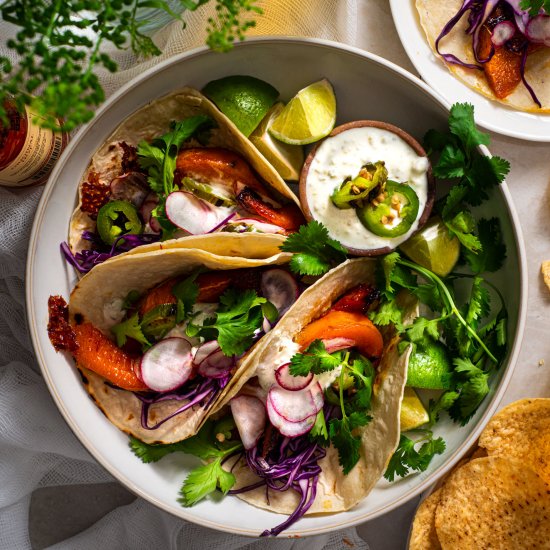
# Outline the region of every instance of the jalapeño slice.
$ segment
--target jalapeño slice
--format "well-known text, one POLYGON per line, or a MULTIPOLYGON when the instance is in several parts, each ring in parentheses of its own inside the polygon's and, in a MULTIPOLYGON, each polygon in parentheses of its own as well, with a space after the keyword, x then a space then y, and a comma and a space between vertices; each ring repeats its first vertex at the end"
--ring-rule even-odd
POLYGON ((124 234, 141 234, 143 230, 143 225, 139 217, 136 207, 132 204, 126 201, 120 200, 115 200, 107 203, 99 210, 97 218, 97 229, 100 237, 105 244, 112 245, 118 237, 124 234))
POLYGON ((415 221, 417 217, 419 209, 419 200, 414 190, 408 184, 403 184, 388 180, 384 191, 385 199, 376 205, 370 203, 356 211, 359 219, 364 226, 373 233, 382 237, 397 237, 406 233, 415 221))

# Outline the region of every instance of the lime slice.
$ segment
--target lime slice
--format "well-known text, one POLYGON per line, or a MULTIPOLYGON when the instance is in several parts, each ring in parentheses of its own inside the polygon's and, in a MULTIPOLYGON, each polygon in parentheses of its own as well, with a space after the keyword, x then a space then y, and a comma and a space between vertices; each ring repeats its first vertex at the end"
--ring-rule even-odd
POLYGON ((422 229, 411 238, 400 245, 400 249, 412 260, 420 265, 429 269, 437 275, 444 277, 450 273, 458 260, 460 252, 460 244, 457 238, 449 236, 449 232, 442 220, 438 217, 432 217, 422 229))
POLYGON ((407 375, 407 386, 419 388, 439 390, 450 389, 452 368, 447 353, 446 348, 440 342, 433 342, 428 344, 418 345, 410 356, 407 375))
POLYGON ((272 138, 268 131, 273 121, 280 113, 284 108, 284 103, 276 103, 267 114, 257 128, 248 138, 260 152, 285 180, 298 181, 304 160, 303 150, 301 146, 286 144, 272 138))
POLYGON ((290 101, 273 122, 269 130, 270 135, 285 143, 295 145, 303 145, 318 141, 330 133, 334 126, 336 119, 336 100, 332 86, 328 80, 324 79, 306 87, 298 92, 290 101))
POLYGON ((428 422, 429 422, 429 416, 425 408, 414 390, 414 389, 406 387, 405 389, 400 412, 400 426, 401 432, 403 432, 417 428, 428 422))
POLYGON ((248 137, 261 121, 279 96, 279 92, 272 86, 266 82, 250 76, 238 75, 233 75, 209 82, 201 91, 215 103, 218 108, 233 122, 244 135, 248 137))

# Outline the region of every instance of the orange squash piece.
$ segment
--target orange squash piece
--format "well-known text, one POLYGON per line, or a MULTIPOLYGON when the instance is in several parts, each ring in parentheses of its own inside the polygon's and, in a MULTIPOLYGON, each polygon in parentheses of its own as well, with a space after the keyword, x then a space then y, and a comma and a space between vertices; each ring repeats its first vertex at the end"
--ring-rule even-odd
POLYGON ((304 349, 308 347, 315 339, 330 339, 340 337, 348 338, 355 341, 355 345, 364 356, 371 358, 378 358, 382 354, 383 346, 383 339, 381 334, 369 319, 364 315, 355 312, 330 310, 326 315, 311 323, 301 331, 297 338, 297 343, 304 349))
POLYGON ((78 365, 86 368, 103 377, 113 384, 125 390, 136 391, 148 390, 147 386, 139 379, 136 373, 139 367, 139 359, 131 356, 117 346, 107 337, 90 323, 73 326, 77 344, 77 349, 73 354, 78 365))

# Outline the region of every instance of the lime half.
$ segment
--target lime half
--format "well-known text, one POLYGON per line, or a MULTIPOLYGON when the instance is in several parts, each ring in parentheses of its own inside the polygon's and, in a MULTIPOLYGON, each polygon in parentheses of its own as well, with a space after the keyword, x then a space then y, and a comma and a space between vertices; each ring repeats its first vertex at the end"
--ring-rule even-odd
POLYGON ((201 91, 215 103, 218 108, 233 122, 244 135, 248 137, 261 121, 279 96, 279 92, 267 82, 250 76, 240 75, 233 75, 209 82, 201 91))
POLYGON ((411 354, 409 360, 407 376, 407 386, 418 388, 431 389, 437 390, 448 389, 451 387, 451 383, 452 367, 445 346, 439 342, 432 342, 421 345, 417 345, 415 350, 411 354))
POLYGON ((268 132, 275 138, 285 143, 295 145, 305 145, 319 140, 329 134, 335 125, 336 117, 336 100, 332 86, 328 80, 324 79, 306 87, 298 92, 275 119, 268 132))
POLYGON ((417 428, 429 422, 429 416, 425 408, 414 390, 414 389, 406 387, 405 389, 400 412, 400 430, 403 432, 417 428))
POLYGON ((297 145, 290 145, 279 141, 272 138, 268 131, 273 121, 281 112, 284 108, 284 103, 276 103, 271 109, 256 129, 249 137, 252 143, 285 180, 298 181, 304 160, 304 156, 302 147, 297 145))
POLYGON ((439 217, 433 217, 427 223, 419 232, 405 242, 400 245, 400 249, 412 260, 418 264, 431 270, 437 275, 444 277, 450 273, 458 260, 460 252, 460 243, 456 237, 450 237, 448 229, 439 217))

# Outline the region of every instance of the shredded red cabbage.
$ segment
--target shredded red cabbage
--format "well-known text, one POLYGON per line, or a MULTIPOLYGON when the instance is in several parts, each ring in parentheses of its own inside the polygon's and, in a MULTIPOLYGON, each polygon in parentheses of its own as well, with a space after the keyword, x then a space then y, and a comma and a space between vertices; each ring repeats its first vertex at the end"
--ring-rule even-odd
POLYGON ((133 394, 142 402, 141 420, 141 424, 144 429, 151 430, 156 429, 167 421, 181 413, 198 404, 204 408, 208 408, 220 392, 229 382, 230 377, 229 375, 223 378, 205 378, 198 376, 195 378, 191 387, 187 386, 185 390, 181 389, 168 393, 158 393, 143 395, 137 393, 133 394), (188 400, 185 404, 165 418, 153 425, 149 425, 148 418, 149 409, 152 404, 168 400, 174 400, 179 401, 188 400))
POLYGON ((492 44, 490 52, 486 58, 482 59, 478 56, 479 44, 479 36, 484 24, 490 19, 491 15, 499 5, 505 9, 510 6, 514 13, 514 17, 510 21, 516 27, 516 34, 505 44, 510 46, 509 50, 516 51, 517 33, 525 40, 521 47, 522 59, 520 69, 522 82, 537 105, 541 108, 541 103, 525 77, 525 69, 530 38, 525 34, 525 19, 529 17, 525 11, 520 9, 517 0, 464 0, 462 5, 456 14, 449 20, 440 33, 435 42, 436 51, 446 62, 477 70, 483 70, 483 64, 491 60, 495 52, 495 48, 492 44), (464 62, 453 54, 445 53, 440 50, 440 41, 449 34, 468 10, 468 27, 466 32, 472 36, 472 45, 474 56, 478 64, 472 64, 464 62))
POLYGON ((249 467, 262 480, 255 483, 239 489, 229 491, 229 494, 239 494, 262 486, 266 486, 266 495, 268 490, 283 491, 290 489, 297 491, 300 496, 300 501, 293 513, 282 523, 271 529, 266 529, 261 536, 276 536, 300 519, 312 505, 316 496, 317 484, 321 469, 317 462, 326 455, 325 449, 316 443, 312 442, 307 435, 294 438, 280 436, 273 450, 268 453, 266 457, 261 457, 263 442, 262 438, 257 446, 245 453, 246 460, 249 467))
POLYGON ((159 235, 149 234, 136 235, 132 234, 127 234, 119 236, 112 246, 105 245, 97 235, 88 231, 84 231, 81 238, 92 242, 92 249, 84 250, 75 254, 71 252, 70 248, 66 242, 61 243, 60 248, 66 260, 70 264, 81 273, 87 273, 95 266, 113 257, 142 245, 157 242, 160 237, 159 235))

